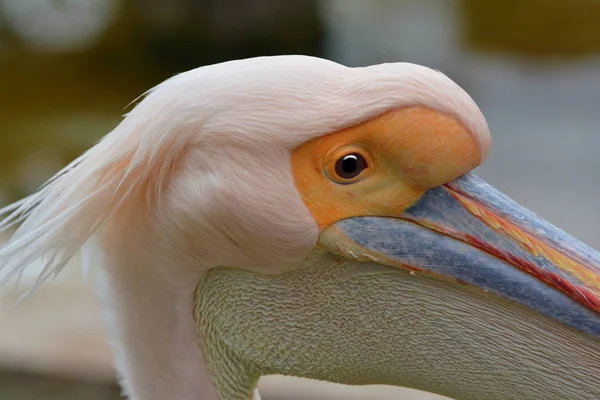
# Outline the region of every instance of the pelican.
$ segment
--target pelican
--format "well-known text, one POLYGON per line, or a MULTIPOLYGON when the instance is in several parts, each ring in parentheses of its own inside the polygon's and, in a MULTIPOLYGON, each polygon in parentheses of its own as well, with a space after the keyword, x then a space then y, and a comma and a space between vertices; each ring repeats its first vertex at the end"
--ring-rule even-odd
POLYGON ((131 400, 257 400, 256 384, 262 375, 281 374, 355 385, 384 384, 416 388, 462 400, 600 400, 600 254, 523 208, 473 174, 490 149, 490 133, 483 115, 469 95, 441 72, 408 63, 389 63, 353 69, 327 60, 304 56, 275 56, 232 61, 195 69, 172 77, 151 90, 108 135, 28 197, 5 208, 2 229, 21 224, 11 240, 0 249, 0 285, 17 276, 36 259, 46 260, 36 286, 56 275, 81 248, 87 265, 99 273, 98 288, 104 303, 107 329, 124 394, 131 400))

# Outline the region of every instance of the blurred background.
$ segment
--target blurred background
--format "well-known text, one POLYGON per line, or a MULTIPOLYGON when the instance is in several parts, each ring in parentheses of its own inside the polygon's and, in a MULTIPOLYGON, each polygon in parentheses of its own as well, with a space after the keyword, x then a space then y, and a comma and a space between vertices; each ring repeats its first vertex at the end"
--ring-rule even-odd
MULTIPOLYGON (((477 173, 502 191, 590 245, 600 249, 600 218, 595 209, 600 202, 598 179, 600 136, 600 0, 124 0, 0 0, 0 208, 30 192, 118 124, 127 105, 144 91, 176 73, 207 64, 250 56, 298 53, 324 57, 351 66, 405 60, 439 69, 463 86, 480 105, 491 127, 493 140, 491 155, 477 173)), ((0 400, 115 400, 119 397, 96 301, 88 284, 83 281, 75 258, 65 273, 14 309, 13 303, 31 284, 39 268, 33 265, 17 290, 14 285, 0 289, 0 400)), ((375 399, 438 400, 442 398, 404 389, 378 387, 356 388, 270 376, 261 382, 264 400, 293 399, 375 399)))

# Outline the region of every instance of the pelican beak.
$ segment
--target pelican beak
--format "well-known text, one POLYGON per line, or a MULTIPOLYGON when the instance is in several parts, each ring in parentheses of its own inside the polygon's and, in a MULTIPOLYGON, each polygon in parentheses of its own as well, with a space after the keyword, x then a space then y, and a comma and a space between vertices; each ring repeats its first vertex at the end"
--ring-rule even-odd
POLYGON ((429 190, 417 202, 396 218, 382 217, 359 217, 342 220, 324 229, 319 238, 319 245, 347 258, 375 262, 392 267, 410 269, 412 274, 422 273, 472 287, 533 309, 582 332, 600 338, 600 254, 513 201, 474 175, 469 173, 440 187, 429 190))

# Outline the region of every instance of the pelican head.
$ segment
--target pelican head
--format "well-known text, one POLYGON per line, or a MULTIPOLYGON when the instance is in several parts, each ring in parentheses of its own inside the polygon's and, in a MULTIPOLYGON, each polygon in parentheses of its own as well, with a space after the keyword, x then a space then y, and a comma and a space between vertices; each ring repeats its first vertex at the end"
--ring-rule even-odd
POLYGON ((0 228, 23 222, 0 252, 0 285, 42 256, 47 262, 38 283, 56 274, 81 247, 99 274, 99 288, 105 304, 107 327, 125 392, 131 400, 252 400, 259 377, 268 374, 284 374, 358 385, 379 383, 417 388, 464 400, 561 399, 598 400, 600 396, 600 255, 504 196, 470 172, 486 158, 491 139, 484 117, 469 95, 443 74, 421 66, 399 62, 354 69, 313 57, 283 56, 241 60, 199 68, 173 77, 153 89, 104 139, 54 177, 35 194, 0 211, 8 214, 0 228))

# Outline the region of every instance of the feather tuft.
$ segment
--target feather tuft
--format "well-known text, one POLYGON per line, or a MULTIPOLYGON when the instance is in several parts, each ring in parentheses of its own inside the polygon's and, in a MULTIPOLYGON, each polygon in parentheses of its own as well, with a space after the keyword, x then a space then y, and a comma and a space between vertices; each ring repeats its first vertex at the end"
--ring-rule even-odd
POLYGON ((13 278, 19 277, 28 266, 41 258, 45 264, 30 292, 36 289, 44 282, 57 276, 69 261, 107 222, 113 214, 139 194, 145 196, 147 205, 154 204, 160 197, 160 189, 167 178, 170 167, 179 153, 184 142, 183 138, 173 139, 168 131, 157 129, 144 129, 151 124, 134 109, 118 127, 97 144, 54 176, 35 193, 0 210, 0 217, 5 216, 0 222, 0 233, 21 224, 9 241, 0 248, 0 285, 4 285, 13 278))

